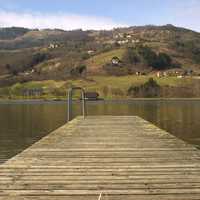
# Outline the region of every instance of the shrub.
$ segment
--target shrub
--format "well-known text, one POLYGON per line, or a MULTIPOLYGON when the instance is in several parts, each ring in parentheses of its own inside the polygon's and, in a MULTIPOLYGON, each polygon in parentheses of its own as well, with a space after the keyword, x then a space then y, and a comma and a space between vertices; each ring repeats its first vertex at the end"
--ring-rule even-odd
POLYGON ((114 96, 121 96, 119 97, 124 96, 124 93, 121 89, 117 88, 111 88, 111 94, 114 96))
POLYGON ((108 86, 104 86, 102 89, 103 94, 106 98, 108 96, 109 90, 108 86))
POLYGON ((157 83, 153 78, 150 78, 147 82, 142 85, 138 86, 131 86, 128 90, 128 95, 132 97, 143 97, 148 98, 159 97, 160 95, 160 87, 157 83))
POLYGON ((84 60, 86 60, 90 58, 90 55, 87 53, 82 53, 81 58, 84 60))
POLYGON ((85 75, 85 73, 87 70, 87 66, 82 64, 79 65, 72 69, 70 73, 72 76, 79 77, 85 75))

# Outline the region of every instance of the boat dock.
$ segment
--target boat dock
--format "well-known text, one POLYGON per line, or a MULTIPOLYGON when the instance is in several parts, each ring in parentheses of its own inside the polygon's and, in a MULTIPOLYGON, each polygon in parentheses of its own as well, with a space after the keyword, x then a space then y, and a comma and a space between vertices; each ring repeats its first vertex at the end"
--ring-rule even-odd
POLYGON ((0 200, 200 200, 200 151, 191 145, 181 140, 141 118, 134 116, 89 116, 84 119, 83 117, 78 117, 60 128, 54 131, 24 151, 0 166, 0 200))

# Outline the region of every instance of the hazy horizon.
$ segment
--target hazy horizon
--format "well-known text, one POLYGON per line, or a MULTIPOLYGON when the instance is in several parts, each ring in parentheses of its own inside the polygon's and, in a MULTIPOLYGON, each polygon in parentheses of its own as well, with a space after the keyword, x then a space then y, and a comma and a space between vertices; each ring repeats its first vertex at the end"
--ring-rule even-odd
POLYGON ((52 30, 69 31, 74 31, 78 30, 87 31, 111 31, 116 29, 131 28, 146 27, 150 26, 155 27, 160 27, 169 26, 169 25, 173 26, 177 28, 181 28, 190 30, 195 32, 200 33, 200 31, 198 31, 185 27, 176 26, 172 24, 163 24, 159 25, 153 24, 147 24, 145 25, 141 25, 137 26, 133 25, 128 26, 114 27, 110 29, 82 29, 83 28, 69 29, 68 30, 57 28, 30 28, 26 27, 12 26, 0 26, 0 29, 9 28, 22 28, 32 30, 37 30, 41 31, 46 30, 52 30))
POLYGON ((56 3, 45 0, 41 1, 33 0, 19 0, 21 1, 13 0, 8 0, 6 1, 0 0, 0 27, 23 27, 33 29, 37 28, 40 29, 55 29, 72 30, 76 29, 91 30, 108 30, 119 27, 139 26, 151 24, 156 25, 172 24, 175 26, 187 28, 196 31, 200 32, 200 24, 199 20, 200 14, 200 1, 196 0, 175 0, 177 1, 169 0, 164 1, 158 0, 151 1, 147 0, 132 0, 116 1, 112 0, 108 1, 104 0, 99 1, 85 0, 68 1, 62 0, 57 0, 56 3))

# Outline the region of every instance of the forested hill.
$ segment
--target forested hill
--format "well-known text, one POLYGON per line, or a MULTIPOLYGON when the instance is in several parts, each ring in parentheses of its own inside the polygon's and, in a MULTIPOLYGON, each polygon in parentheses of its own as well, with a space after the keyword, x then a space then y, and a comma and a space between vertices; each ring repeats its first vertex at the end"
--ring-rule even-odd
POLYGON ((119 28, 108 31, 92 31, 94 30, 84 31, 80 30, 66 31, 56 29, 52 30, 46 29, 42 30, 34 29, 34 30, 23 28, 14 27, 10 28, 0 28, 0 68, 1 82, 5 80, 25 81, 34 80, 55 79, 57 80, 85 76, 86 74, 103 75, 116 75, 118 76, 130 74, 134 74, 138 72, 146 74, 161 70, 167 71, 169 70, 178 69, 183 71, 188 70, 192 71, 197 74, 200 72, 200 33, 183 28, 176 27, 172 25, 166 25, 164 26, 147 26, 123 28, 119 28))
POLYGON ((31 30, 24 28, 13 27, 11 28, 0 28, 0 40, 11 40, 24 35, 25 34, 31 30))

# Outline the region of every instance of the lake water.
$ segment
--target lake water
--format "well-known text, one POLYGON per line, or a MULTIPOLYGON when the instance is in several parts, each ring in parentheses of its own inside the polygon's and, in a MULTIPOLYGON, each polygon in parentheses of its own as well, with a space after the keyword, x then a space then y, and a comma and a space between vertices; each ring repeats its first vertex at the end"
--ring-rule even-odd
MULTIPOLYGON (((67 107, 65 102, 20 102, 16 103, 8 102, 0 102, 0 163, 1 163, 15 155, 43 137, 53 130, 66 123, 67 117, 67 107)), ((172 101, 158 101, 152 100, 145 101, 145 100, 136 101, 114 101, 88 102, 87 105, 89 115, 137 115, 153 123, 161 128, 166 130, 180 138, 194 145, 200 145, 200 101, 195 100, 185 101, 176 100, 172 101)), ((80 113, 80 107, 77 102, 74 106, 74 117, 80 113)))

